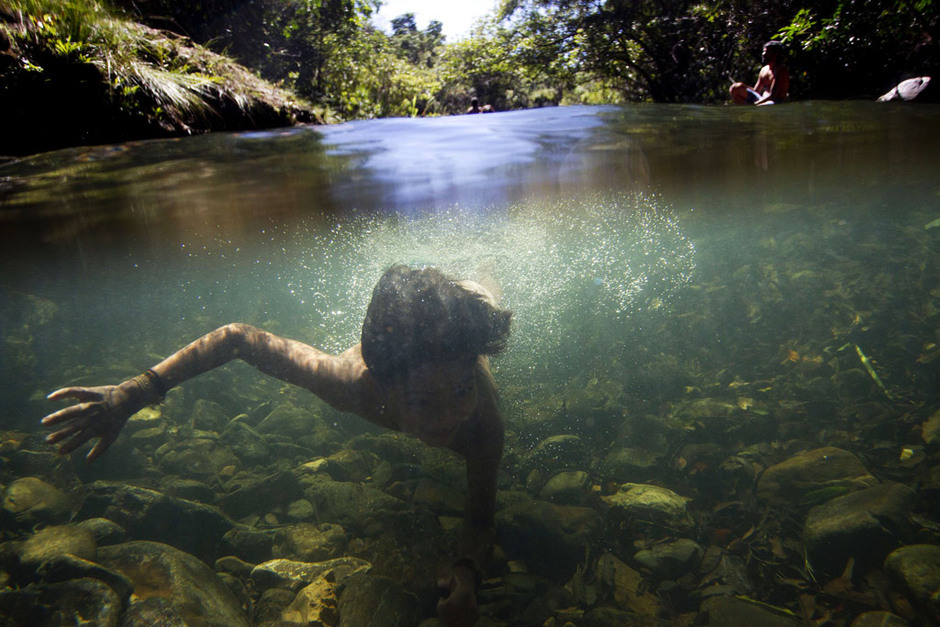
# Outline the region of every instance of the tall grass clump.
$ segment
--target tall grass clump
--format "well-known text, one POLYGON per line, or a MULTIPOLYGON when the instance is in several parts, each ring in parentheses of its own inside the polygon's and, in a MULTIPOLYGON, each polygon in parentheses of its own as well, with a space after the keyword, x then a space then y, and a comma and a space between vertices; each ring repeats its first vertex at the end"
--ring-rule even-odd
POLYGON ((0 117, 24 129, 22 139, 11 136, 0 142, 0 154, 30 153, 58 146, 92 143, 109 143, 149 137, 175 136, 210 130, 239 130, 288 125, 312 120, 311 108, 286 91, 274 87, 235 62, 196 45, 184 37, 140 24, 104 0, 0 0, 0 117))
MULTIPOLYGON (((213 79, 198 71, 181 58, 164 34, 125 19, 112 8, 97 0, 7 0, 13 20, 12 37, 25 48, 44 48, 35 58, 56 62, 69 62, 94 65, 107 82, 112 96, 124 107, 176 122, 206 116, 211 108, 206 98, 213 79)), ((32 71, 42 72, 44 68, 30 60, 32 71)))

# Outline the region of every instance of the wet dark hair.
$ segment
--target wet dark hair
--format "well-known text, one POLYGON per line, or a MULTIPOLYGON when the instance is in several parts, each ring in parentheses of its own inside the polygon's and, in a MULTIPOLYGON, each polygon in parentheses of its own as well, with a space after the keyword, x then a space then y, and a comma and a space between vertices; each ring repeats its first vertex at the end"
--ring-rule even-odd
POLYGON ((470 365, 480 355, 494 355, 504 350, 509 336, 511 312, 494 306, 481 295, 465 289, 435 268, 413 269, 403 265, 394 265, 386 271, 375 286, 362 328, 362 356, 370 370, 380 381, 392 381, 404 378, 413 367, 423 364, 465 360, 470 365))

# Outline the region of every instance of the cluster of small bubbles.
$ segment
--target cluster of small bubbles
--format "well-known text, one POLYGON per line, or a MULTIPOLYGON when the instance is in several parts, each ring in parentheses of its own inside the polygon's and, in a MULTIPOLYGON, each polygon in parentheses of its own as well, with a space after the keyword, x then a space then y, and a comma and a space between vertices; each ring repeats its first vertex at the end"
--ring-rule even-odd
POLYGON ((675 212, 647 194, 621 194, 517 205, 498 211, 471 211, 458 207, 421 217, 371 217, 337 224, 321 234, 301 230, 303 258, 288 266, 297 269, 284 279, 289 292, 309 306, 310 325, 324 333, 317 340, 326 351, 339 352, 356 343, 373 287, 385 269, 400 262, 415 267, 435 265, 454 278, 469 278, 491 288, 498 286, 502 306, 514 311, 513 334, 508 353, 498 360, 510 370, 532 372, 559 359, 560 350, 585 325, 596 328, 615 321, 623 322, 640 309, 664 309, 691 280, 695 266, 693 243, 682 233, 675 212))

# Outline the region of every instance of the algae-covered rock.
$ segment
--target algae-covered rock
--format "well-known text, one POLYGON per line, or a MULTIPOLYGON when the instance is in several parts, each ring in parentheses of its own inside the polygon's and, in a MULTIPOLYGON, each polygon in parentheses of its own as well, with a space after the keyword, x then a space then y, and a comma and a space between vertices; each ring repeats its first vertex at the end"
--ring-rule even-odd
POLYGON ((200 398, 195 401, 192 413, 189 421, 191 426, 195 429, 207 431, 220 432, 229 421, 229 417, 224 409, 216 402, 200 398))
POLYGON ((325 425, 324 421, 321 415, 305 408, 299 408, 292 405, 284 404, 278 406, 271 412, 255 427, 256 431, 262 434, 271 434, 296 440, 312 434, 325 425))
POLYGON ((219 554, 227 553, 253 563, 264 562, 272 557, 273 533, 243 524, 237 524, 223 534, 218 549, 219 554))
POLYGON ((697 543, 690 539, 681 538, 675 541, 658 543, 649 548, 638 551, 633 557, 634 561, 650 570, 656 579, 677 579, 687 573, 695 572, 704 554, 703 548, 697 543))
POLYGON ((168 544, 210 562, 219 556, 222 537, 235 526, 234 522, 217 508, 188 500, 171 497, 156 491, 118 483, 99 481, 86 487, 86 496, 75 518, 80 519, 103 517, 113 521, 125 529, 129 537, 168 544))
POLYGON ((593 509, 582 507, 564 506, 533 499, 524 499, 500 510, 496 513, 496 530, 500 545, 511 559, 523 560, 531 572, 537 572, 558 582, 566 581, 584 556, 584 547, 592 542, 602 523, 600 515, 593 509))
POLYGON ((26 568, 35 569, 42 563, 59 555, 68 554, 87 560, 95 560, 97 547, 93 532, 75 525, 62 525, 60 526, 51 526, 41 529, 26 539, 19 547, 17 551, 21 564, 26 568))
POLYGON ((165 544, 143 541, 136 541, 100 548, 98 557, 100 562, 107 567, 122 573, 133 582, 135 591, 131 606, 155 597, 165 599, 186 624, 197 624, 209 627, 248 627, 249 621, 235 596, 204 563, 192 555, 165 544))
POLYGON ((815 571, 833 576, 842 572, 849 557, 853 557, 859 567, 866 568, 880 563, 889 552, 905 541, 913 531, 909 518, 917 499, 916 493, 905 485, 889 482, 881 484, 835 498, 810 510, 804 523, 803 540, 811 563, 815 571))
POLYGON ((584 614, 579 624, 585 627, 644 627, 649 621, 633 612, 612 607, 603 606, 594 608, 584 614))
POLYGON ((60 485, 67 484, 70 479, 69 475, 72 469, 63 467, 62 458, 42 443, 33 441, 33 437, 27 437, 22 442, 22 446, 16 450, 10 455, 6 470, 19 477, 39 477, 48 482, 54 482, 60 485))
POLYGON ((327 457, 326 473, 336 481, 348 481, 361 482, 372 475, 376 460, 372 453, 344 448, 327 457))
POLYGON ((616 447, 608 453, 603 463, 597 465, 597 470, 605 480, 619 482, 641 482, 651 480, 662 468, 662 463, 665 457, 663 453, 644 448, 626 447, 616 447))
POLYGON ((71 508, 71 501, 63 491, 48 483, 36 477, 23 477, 13 481, 5 489, 3 499, 3 512, 6 517, 12 518, 16 524, 25 527, 30 527, 38 523, 45 524, 63 522, 68 519, 71 508))
POLYGON ((905 594, 910 598, 923 615, 926 624, 940 624, 940 546, 934 545, 919 544, 901 547, 889 554, 884 563, 884 570, 900 587, 905 594))
POLYGON ((554 503, 564 505, 586 505, 592 496, 590 477, 585 471, 564 471, 551 477, 542 488, 539 495, 541 499, 554 503))
POLYGON ((213 489, 207 483, 194 479, 190 479, 171 477, 162 482, 162 489, 167 495, 178 498, 210 504, 214 503, 216 499, 216 495, 213 489))
POLYGON ((621 402, 623 390, 619 383, 608 378, 592 378, 586 385, 568 388, 565 394, 565 403, 562 417, 566 426, 584 433, 606 432, 623 419, 624 407, 621 402))
POLYGON ((796 616, 783 610, 775 611, 766 604, 755 602, 738 597, 724 596, 717 596, 709 598, 702 602, 696 624, 711 627, 740 627, 744 625, 749 625, 765 627, 796 627, 802 623, 796 616))
POLYGON ((741 414, 743 410, 732 400, 716 398, 700 398, 680 402, 671 410, 671 416, 675 419, 680 421, 685 427, 698 422, 708 423, 712 425, 719 424, 724 425, 741 414))
POLYGON ((450 516, 462 516, 464 508, 464 494, 450 486, 426 477, 423 477, 416 482, 411 501, 415 505, 424 507, 439 515, 450 516))
POLYGON ((24 588, 10 589, 0 593, 0 624, 13 626, 40 625, 93 625, 97 627, 117 627, 121 621, 122 602, 118 594, 106 583, 92 578, 82 578, 54 583, 33 584, 24 588))
POLYGON ((297 521, 302 521, 312 519, 316 517, 316 511, 312 504, 307 499, 298 499, 288 504, 285 509, 285 514, 288 520, 297 521))
POLYGON ((258 479, 239 489, 222 496, 219 501, 221 508, 230 515, 240 519, 252 513, 263 514, 277 507, 286 506, 303 496, 303 491, 295 476, 289 472, 279 472, 258 479))
POLYGON ((889 612, 879 611, 868 611, 860 614, 853 619, 850 627, 909 627, 909 622, 900 617, 889 612))
POLYGON ((207 479, 219 474, 227 466, 241 467, 241 461, 228 446, 222 445, 213 437, 194 437, 176 442, 170 442, 157 449, 154 456, 161 469, 167 474, 179 475, 185 477, 207 479))
POLYGON ((375 535, 397 525, 401 521, 407 521, 408 517, 414 513, 414 508, 405 502, 374 488, 351 482, 337 482, 315 474, 310 480, 305 491, 306 497, 314 506, 321 521, 338 523, 346 528, 352 528, 367 536, 375 535))
POLYGON ((663 533, 680 534, 689 532, 692 528, 693 522, 687 510, 688 499, 666 488, 654 485, 626 483, 622 485, 617 493, 602 498, 611 509, 611 515, 630 527, 663 533))
POLYGON ((111 587, 124 604, 126 603, 134 588, 133 582, 121 573, 103 566, 95 562, 77 557, 71 554, 61 554, 44 561, 36 573, 43 583, 52 583, 87 578, 99 580, 111 587))
POLYGON ((121 619, 121 627, 188 627, 188 623, 181 613, 170 600, 156 596, 151 596, 133 603, 128 606, 121 619))
POLYGON ((932 444, 940 442, 940 409, 931 415, 921 426, 922 439, 928 444, 932 444))
POLYGON ((126 537, 126 533, 125 529, 116 523, 106 518, 97 517, 81 521, 76 523, 78 527, 89 530, 94 535, 97 545, 115 544, 124 541, 126 537))
POLYGON ((310 584, 327 573, 333 573, 332 577, 337 583, 354 574, 368 571, 373 567, 369 562, 355 557, 343 557, 319 562, 306 562, 284 559, 274 559, 257 565, 251 570, 250 578, 256 588, 262 590, 269 588, 282 588, 296 591, 310 584))
POLYGON ((573 435, 555 435, 540 441, 525 457, 523 465, 527 470, 537 470, 548 476, 564 470, 579 470, 588 466, 588 452, 587 447, 579 436, 573 435))
POLYGON ((279 529, 275 534, 272 554, 273 558, 286 558, 292 560, 304 562, 319 562, 336 557, 345 549, 347 538, 344 530, 340 525, 328 523, 317 525, 306 523, 299 523, 279 529))
POLYGON ((143 430, 154 429, 160 427, 165 427, 166 420, 163 415, 161 406, 146 406, 134 414, 129 418, 122 431, 124 433, 131 434, 135 434, 143 430))
POLYGON ((234 454, 248 466, 265 465, 275 458, 272 454, 272 447, 258 431, 242 420, 232 419, 222 430, 220 436, 220 442, 228 446, 234 454))
POLYGON ((807 502, 807 498, 816 493, 829 492, 829 498, 874 485, 878 481, 868 471, 857 457, 849 452, 835 447, 824 447, 801 452, 784 461, 767 468, 758 479, 757 495, 760 499, 774 504, 792 506, 807 502))
POLYGON ((299 591, 290 605, 281 612, 278 623, 281 627, 307 627, 311 626, 322 627, 336 627, 339 623, 339 614, 335 583, 332 571, 321 576, 299 591))
POLYGON ((417 439, 408 435, 391 431, 387 431, 380 434, 363 434, 349 439, 345 444, 345 448, 353 450, 367 452, 382 460, 394 464, 415 464, 420 462, 431 450, 417 439))
POLYGON ((747 397, 725 399, 721 398, 700 398, 680 402, 672 410, 667 418, 666 423, 677 431, 704 429, 713 434, 733 434, 738 437, 744 437, 753 440, 772 436, 774 425, 769 413, 763 405, 747 397))
POLYGON ((603 553, 595 563, 593 577, 598 596, 613 602, 622 609, 634 612, 646 620, 653 621, 662 613, 661 603, 657 597, 649 592, 641 574, 627 565, 610 553, 603 553))
POLYGON ((365 624, 371 627, 410 627, 418 623, 417 598, 403 588, 401 584, 391 578, 375 576, 361 571, 340 583, 339 614, 340 618, 339 627, 358 627, 365 624))

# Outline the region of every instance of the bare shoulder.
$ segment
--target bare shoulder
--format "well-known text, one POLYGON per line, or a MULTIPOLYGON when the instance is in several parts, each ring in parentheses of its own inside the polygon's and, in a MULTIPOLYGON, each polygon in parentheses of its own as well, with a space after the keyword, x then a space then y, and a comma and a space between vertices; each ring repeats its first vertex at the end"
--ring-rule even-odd
POLYGON ((281 379, 309 390, 338 410, 357 414, 368 419, 380 402, 378 387, 363 359, 358 344, 338 355, 329 354, 302 343, 287 339, 282 346, 270 352, 276 357, 257 364, 260 369, 281 379))
POLYGON ((356 344, 332 359, 330 366, 331 374, 330 378, 338 388, 344 390, 349 403, 346 407, 337 407, 356 413, 362 417, 374 422, 374 415, 382 410, 384 403, 384 396, 377 382, 369 370, 362 356, 361 344, 356 344))

